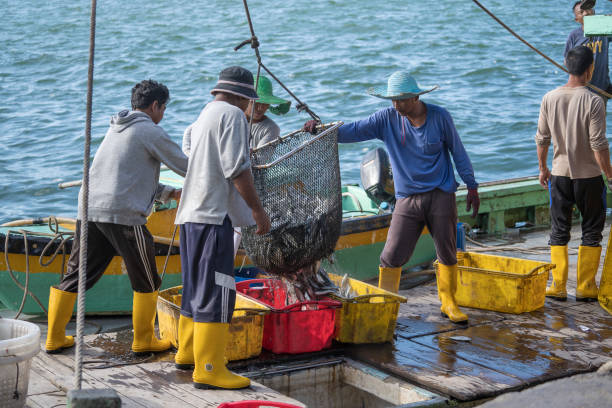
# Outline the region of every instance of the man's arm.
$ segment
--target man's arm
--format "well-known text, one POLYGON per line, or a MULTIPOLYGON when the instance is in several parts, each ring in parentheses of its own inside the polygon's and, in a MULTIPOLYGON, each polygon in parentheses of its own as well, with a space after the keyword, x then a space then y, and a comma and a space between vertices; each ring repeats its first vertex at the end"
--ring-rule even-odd
POLYGON ((271 227, 270 220, 261 203, 255 189, 252 174, 250 169, 245 170, 232 180, 233 183, 239 193, 252 211, 252 214, 257 226, 256 234, 263 234, 268 233, 271 227))
POLYGON ((612 167, 609 154, 609 149, 604 149, 595 151, 594 152, 595 158, 600 168, 605 175, 608 180, 608 182, 612 181, 612 167))
POLYGON ((459 175, 466 185, 468 189, 477 189, 478 185, 475 179, 473 167, 470 159, 460 138, 451 115, 445 110, 443 114, 444 125, 443 129, 444 133, 443 138, 444 142, 451 154, 456 168, 459 175))
POLYGON ((160 126, 157 131, 150 134, 150 136, 147 140, 146 147, 151 155, 159 161, 164 164, 173 171, 181 176, 185 176, 187 169, 188 159, 181 149, 168 135, 160 126))
POLYGON ((547 157, 549 145, 541 144, 537 144, 537 151, 539 170, 539 181, 543 188, 548 189, 548 183, 551 177, 551 173, 547 166, 547 157))

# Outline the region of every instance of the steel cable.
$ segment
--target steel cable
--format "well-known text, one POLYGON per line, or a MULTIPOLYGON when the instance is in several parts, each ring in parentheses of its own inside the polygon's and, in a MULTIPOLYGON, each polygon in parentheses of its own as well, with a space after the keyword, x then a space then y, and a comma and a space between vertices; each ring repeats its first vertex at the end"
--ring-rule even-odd
MULTIPOLYGON (((567 69, 540 51, 523 38, 504 23, 490 11, 477 0, 471 0, 486 13, 514 36, 534 51, 563 71, 569 73, 567 69)), ((585 85, 607 98, 612 98, 612 94, 609 93, 589 83, 585 85)))

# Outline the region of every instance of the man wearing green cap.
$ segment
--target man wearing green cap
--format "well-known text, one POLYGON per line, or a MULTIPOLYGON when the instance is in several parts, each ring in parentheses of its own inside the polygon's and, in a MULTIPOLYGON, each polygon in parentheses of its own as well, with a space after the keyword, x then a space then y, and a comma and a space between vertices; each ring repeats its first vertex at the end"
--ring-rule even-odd
POLYGON ((272 92, 272 83, 266 76, 260 76, 257 85, 257 93, 259 97, 256 101, 249 101, 249 105, 245 112, 247 119, 251 125, 251 134, 250 147, 254 149, 279 138, 280 136, 280 129, 276 123, 265 114, 268 110, 277 115, 288 113, 291 102, 274 96, 272 92))
MULTIPOLYGON (((467 211, 473 208, 473 217, 477 216, 479 205, 477 187, 472 166, 449 112, 443 107, 421 101, 419 96, 435 90, 438 86, 421 88, 412 76, 400 70, 389 76, 387 87, 367 90, 370 95, 392 101, 392 106, 378 111, 365 119, 343 125, 338 129, 338 142, 345 143, 378 139, 384 142, 388 151, 393 171, 396 201, 384 249, 380 257, 379 287, 398 292, 402 266, 409 260, 424 227, 428 228, 434 241, 438 259, 438 291, 441 302, 441 313, 456 323, 465 323, 469 318, 459 310, 454 297, 457 281, 456 237, 457 213, 455 195, 458 184, 455 179, 453 164, 468 188, 467 211)), ((312 133, 313 123, 308 121, 303 128, 312 133)))

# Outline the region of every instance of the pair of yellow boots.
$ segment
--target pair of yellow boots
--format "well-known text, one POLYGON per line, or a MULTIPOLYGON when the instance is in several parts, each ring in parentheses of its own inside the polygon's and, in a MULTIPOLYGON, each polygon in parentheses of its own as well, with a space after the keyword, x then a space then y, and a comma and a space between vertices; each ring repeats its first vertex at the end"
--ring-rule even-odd
MULTIPOLYGON (((131 349, 137 354, 164 351, 170 349, 171 345, 170 341, 157 339, 154 333, 154 329, 158 291, 150 293, 134 292, 133 303, 133 319, 134 337, 131 349)), ((66 292, 51 286, 49 299, 48 318, 48 330, 46 342, 46 352, 52 354, 59 352, 74 345, 74 337, 65 335, 65 328, 72 315, 77 293, 66 292)))
POLYGON ((228 370, 226 366, 225 351, 229 338, 229 323, 205 323, 195 322, 190 318, 181 315, 179 320, 178 335, 179 348, 175 358, 176 367, 183 370, 194 369, 193 376, 194 387, 201 389, 242 389, 250 386, 250 380, 245 377, 235 374, 228 370))
MULTIPOLYGON (((597 301, 598 295, 598 290, 595 278, 600 263, 601 247, 579 246, 577 273, 576 301, 597 301)), ((568 250, 567 245, 563 246, 551 246, 551 262, 557 266, 552 270, 553 280, 551 286, 546 289, 546 296, 558 300, 565 301, 567 298, 566 286, 568 278, 568 250)))
MULTIPOLYGON (((437 284, 439 297, 442 304, 440 309, 443 316, 449 318, 452 322, 463 324, 468 322, 468 316, 461 312, 455 300, 455 293, 457 289, 457 273, 458 271, 457 264, 451 265, 444 265, 438 262, 437 284)), ((396 293, 399 291, 399 286, 401 274, 401 268, 383 267, 379 266, 379 288, 387 290, 396 293)))

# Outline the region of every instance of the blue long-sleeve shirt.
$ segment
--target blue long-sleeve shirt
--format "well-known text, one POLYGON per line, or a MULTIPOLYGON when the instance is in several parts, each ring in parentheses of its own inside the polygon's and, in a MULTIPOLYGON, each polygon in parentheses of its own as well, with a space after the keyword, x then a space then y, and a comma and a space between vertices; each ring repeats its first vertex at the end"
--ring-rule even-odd
POLYGON ((431 191, 437 188, 447 192, 456 192, 458 184, 455 179, 453 167, 450 157, 451 155, 460 176, 469 188, 477 188, 472 165, 455 127, 451 116, 447 110, 437 105, 425 104, 427 108, 427 117, 425 123, 419 127, 412 126, 407 118, 401 117, 393 107, 386 108, 375 113, 366 119, 343 125, 339 128, 338 142, 342 143, 359 142, 374 139, 383 140, 389 153, 393 174, 396 198, 404 198, 411 195, 431 191))

